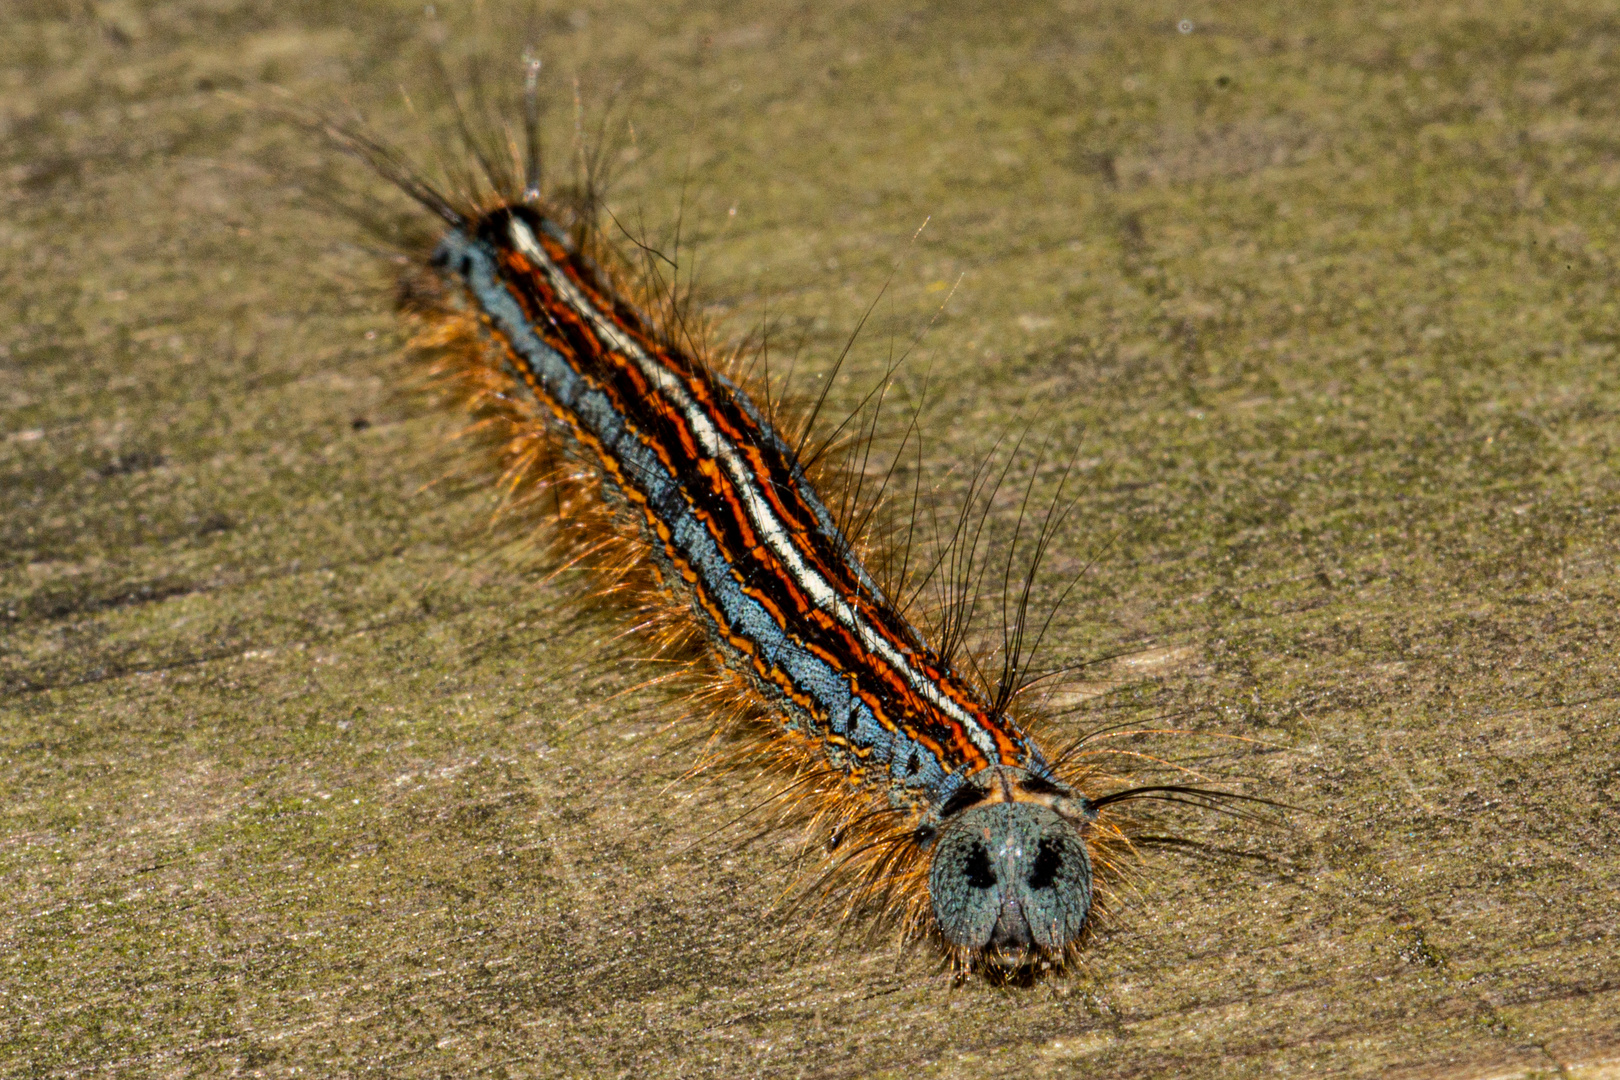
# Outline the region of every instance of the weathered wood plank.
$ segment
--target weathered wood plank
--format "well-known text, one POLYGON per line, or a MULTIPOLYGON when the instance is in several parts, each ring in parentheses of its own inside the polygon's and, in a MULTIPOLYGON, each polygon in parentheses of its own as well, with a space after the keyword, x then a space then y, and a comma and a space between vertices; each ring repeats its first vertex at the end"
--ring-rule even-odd
POLYGON ((624 76, 637 153, 622 162, 618 202, 664 224, 684 195, 705 291, 742 330, 767 306, 803 344, 800 371, 822 370, 897 258, 904 261, 858 369, 869 373, 965 275, 904 384, 933 379, 926 468, 934 479, 1028 417, 1080 448, 1089 486, 1046 589, 1119 532, 1090 574, 1055 657, 1131 653, 1096 669, 1076 724, 1133 719, 1259 740, 1161 738, 1154 752, 1316 810, 1279 832, 1216 820, 1166 819, 1188 837, 1241 853, 1200 859, 1154 852, 1080 974, 1021 991, 949 986, 926 967, 768 915, 793 871, 788 840, 701 842, 748 798, 740 778, 672 786, 684 763, 656 694, 632 694, 610 618, 565 613, 576 587, 491 553, 482 495, 443 483, 431 452, 453 425, 392 393, 401 370, 385 275, 358 231, 290 193, 321 157, 307 142, 214 93, 267 79, 319 100, 353 94, 406 140, 410 116, 391 92, 419 7, 185 1, 83 5, 22 0, 7 7, 0 64, 0 1070, 11 1075, 980 1075, 986 1068, 1040 1075, 1599 1075, 1620 1052, 1617 613, 1620 185, 1620 24, 1611 5, 1042 5, 1039 10, 876 3, 745 8, 626 3, 541 20, 551 68, 585 67, 587 96, 624 76))

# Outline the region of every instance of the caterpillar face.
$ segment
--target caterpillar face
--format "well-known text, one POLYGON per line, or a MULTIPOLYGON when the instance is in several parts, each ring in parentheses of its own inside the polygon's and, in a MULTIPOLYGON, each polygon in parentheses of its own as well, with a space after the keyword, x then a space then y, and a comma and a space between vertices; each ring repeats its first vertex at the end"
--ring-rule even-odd
POLYGON ((929 877, 930 898, 938 925, 949 945, 986 952, 1018 963, 1034 954, 1060 954, 1083 932, 1092 906, 1092 867, 1079 824, 1047 805, 1032 801, 983 802, 958 814, 942 828, 934 848, 929 877))

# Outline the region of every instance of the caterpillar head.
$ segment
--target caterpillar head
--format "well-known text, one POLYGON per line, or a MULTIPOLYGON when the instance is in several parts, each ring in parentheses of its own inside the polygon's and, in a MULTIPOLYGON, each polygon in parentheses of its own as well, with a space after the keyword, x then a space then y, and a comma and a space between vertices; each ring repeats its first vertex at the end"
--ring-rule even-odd
POLYGON ((1089 804, 1019 770, 998 768, 988 783, 976 784, 959 798, 967 806, 953 813, 948 805, 934 846, 929 874, 929 893, 937 926, 950 947, 1018 965, 1036 956, 1061 957, 1080 937, 1090 916, 1093 896, 1091 859, 1081 830, 1094 817, 1089 804))

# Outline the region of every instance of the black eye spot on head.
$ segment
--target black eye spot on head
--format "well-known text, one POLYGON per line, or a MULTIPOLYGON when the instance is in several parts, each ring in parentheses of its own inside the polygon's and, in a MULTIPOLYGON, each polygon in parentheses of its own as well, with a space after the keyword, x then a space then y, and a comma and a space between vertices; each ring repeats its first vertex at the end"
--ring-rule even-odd
POLYGON ((1062 855, 1057 845, 1048 839, 1042 839, 1039 844, 1038 852, 1028 879, 1029 887, 1036 890, 1050 889, 1062 867, 1062 855))
POLYGON ((1042 777, 1031 775, 1020 780, 1018 786, 1022 791, 1032 794, 1048 794, 1061 795, 1068 794, 1065 790, 1053 782, 1042 777))
POLYGON ((965 785, 952 796, 941 810, 941 820, 947 820, 981 801, 984 797, 983 791, 972 785, 965 785))
POLYGON ((967 884, 974 889, 982 890, 990 888, 996 884, 996 879, 987 850, 982 843, 976 843, 971 846, 964 863, 964 874, 967 884))

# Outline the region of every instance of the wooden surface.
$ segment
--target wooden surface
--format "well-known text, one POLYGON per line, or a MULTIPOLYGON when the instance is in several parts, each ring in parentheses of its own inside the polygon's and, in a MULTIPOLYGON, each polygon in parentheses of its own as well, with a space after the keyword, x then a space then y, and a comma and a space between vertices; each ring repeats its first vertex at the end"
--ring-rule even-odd
MULTIPOLYGON (((0 1073, 11 1076, 1066 1076, 1615 1076, 1620 1052, 1620 761, 1617 265, 1620 238, 1620 22, 1611 3, 642 5, 559 10, 536 23, 557 94, 548 129, 565 155, 574 72, 588 110, 623 84, 618 208, 665 230, 682 204, 713 314, 741 332, 770 312, 813 377, 900 264, 836 400, 842 408, 962 281, 901 378, 908 395, 932 374, 925 470, 931 484, 1031 418, 1079 451, 1087 486, 1042 592, 1097 554, 1051 654, 1060 661, 1125 653, 1088 669, 1067 724, 1172 726, 1205 734, 1114 743, 1310 809, 1278 829, 1190 814, 1161 821, 1203 849, 1148 852, 1080 972, 1020 990, 950 982, 927 960, 774 912, 799 873, 791 837, 717 831, 749 798, 746 776, 677 782, 688 755, 608 616, 564 604, 581 587, 495 550, 484 493, 436 480, 450 421, 395 393, 403 370, 385 263, 363 231, 308 196, 326 175, 361 200, 402 210, 374 181, 219 92, 277 83, 312 101, 357 100, 387 134, 419 147, 419 126, 394 92, 426 27, 419 6, 214 1, 10 3, 0 16, 0 1073)), ((530 32, 446 6, 451 57, 482 50, 499 85, 530 32)))

